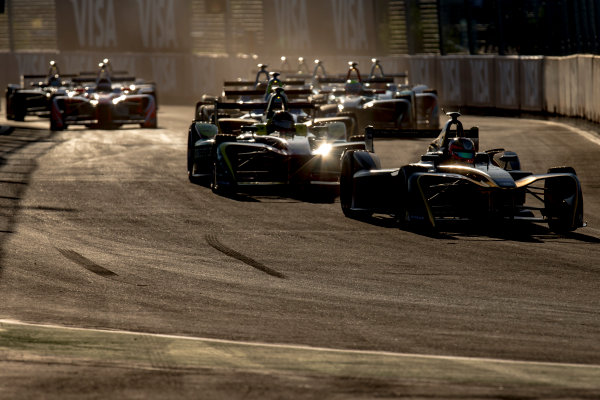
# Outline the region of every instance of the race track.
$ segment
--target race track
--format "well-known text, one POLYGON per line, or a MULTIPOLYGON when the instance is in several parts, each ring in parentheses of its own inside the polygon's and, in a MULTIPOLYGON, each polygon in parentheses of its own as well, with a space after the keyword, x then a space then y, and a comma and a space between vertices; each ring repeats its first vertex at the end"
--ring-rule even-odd
MULTIPOLYGON (((177 393, 186 398, 198 398, 199 389, 209 398, 552 398, 600 398, 600 143, 597 137, 551 121, 463 116, 464 127, 479 125, 481 149, 501 147, 518 152, 524 168, 540 174, 553 166, 574 166, 582 183, 587 227, 567 235, 556 235, 540 224, 484 229, 452 229, 436 236, 401 230, 392 219, 381 215, 367 222, 344 218, 339 204, 278 195, 222 197, 188 181, 185 169, 187 127, 193 115, 193 107, 161 106, 158 130, 127 128, 109 131, 74 128, 61 132, 49 132, 47 121, 31 119, 0 135, 0 294, 0 398, 18 394, 34 399, 42 390, 48 398, 119 397, 161 398, 177 393), (164 336, 141 335, 134 356, 124 355, 128 346, 99 333, 113 330, 223 340, 234 346, 248 342, 265 345, 258 359, 235 346, 219 351, 213 363, 186 364, 194 350, 163 342, 164 336), (67 339, 36 324, 94 329, 68 353, 61 347, 67 339), (407 359, 379 374, 371 373, 396 353, 436 361, 436 368, 407 359), (476 360, 489 360, 504 380, 473 374, 493 367, 476 360), (271 344, 283 345, 280 365, 272 364, 271 344), (559 370, 564 379, 545 379, 546 368, 559 370), (306 366, 313 357, 327 364, 327 369, 306 366), (341 350, 339 359, 328 357, 326 349, 341 350), (478 363, 464 373, 456 365, 469 365, 471 359, 478 363), (446 377, 439 373, 456 367, 456 376, 446 377), (291 351, 319 348, 310 356, 291 351), (101 355, 110 348, 116 352, 111 357, 101 355), (363 365, 366 353, 376 358, 363 365)), ((375 149, 386 168, 417 160, 429 139, 412 140, 376 140, 375 149)))

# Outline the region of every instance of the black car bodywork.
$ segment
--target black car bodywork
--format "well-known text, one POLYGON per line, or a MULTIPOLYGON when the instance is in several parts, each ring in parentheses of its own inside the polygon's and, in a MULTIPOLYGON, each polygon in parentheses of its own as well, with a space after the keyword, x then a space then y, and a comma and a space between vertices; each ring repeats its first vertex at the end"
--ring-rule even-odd
MULTIPOLYGON (((243 103, 215 102, 215 124, 202 121, 193 121, 188 131, 187 169, 189 179, 193 182, 209 182, 214 192, 242 192, 254 187, 267 186, 296 186, 329 187, 332 193, 337 193, 341 163, 341 156, 345 151, 365 149, 366 145, 362 137, 348 139, 344 123, 337 121, 323 121, 316 123, 310 120, 294 124, 294 130, 286 132, 270 131, 267 117, 270 113, 269 103, 243 103), (237 112, 245 110, 249 111, 264 110, 264 119, 242 118, 222 118, 221 113, 227 110, 237 112)), ((309 109, 314 106, 308 102, 285 102, 285 109, 309 109)))
POLYGON ((478 151, 478 128, 464 130, 457 113, 448 113, 451 117, 419 162, 392 169, 381 169, 378 157, 373 153, 365 151, 348 151, 343 155, 340 192, 341 206, 346 217, 363 218, 375 213, 389 214, 397 217, 400 222, 428 229, 435 228, 443 221, 469 220, 473 221, 524 220, 548 223, 550 229, 556 232, 572 231, 585 225, 583 218, 583 197, 580 183, 574 169, 570 167, 552 167, 546 173, 537 175, 521 170, 519 157, 514 153, 500 148, 476 153, 473 164, 458 164, 449 160, 447 145, 452 137, 471 137, 478 151))

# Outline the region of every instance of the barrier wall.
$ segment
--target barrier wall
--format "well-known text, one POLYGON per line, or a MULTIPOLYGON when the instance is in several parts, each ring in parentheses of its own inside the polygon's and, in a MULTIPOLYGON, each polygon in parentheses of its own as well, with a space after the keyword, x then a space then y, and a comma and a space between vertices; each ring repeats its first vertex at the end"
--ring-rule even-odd
MULTIPOLYGON (((448 110, 464 107, 479 107, 518 111, 554 113, 567 116, 580 117, 600 123, 600 57, 589 55, 577 55, 565 57, 477 56, 412 56, 384 57, 379 60, 386 74, 408 72, 411 84, 425 84, 438 90, 441 107, 448 110)), ((50 60, 56 60, 64 74, 95 70, 99 61, 105 57, 110 58, 116 70, 126 70, 137 77, 156 82, 160 103, 192 104, 204 94, 219 94, 222 89, 222 81, 238 78, 254 79, 257 63, 268 63, 270 70, 275 71, 281 69, 281 60, 277 58, 227 57, 214 57, 185 54, 126 53, 104 54, 85 52, 19 52, 15 53, 0 53, 0 84, 5 87, 9 83, 19 83, 21 74, 45 74, 50 60)), ((340 56, 322 57, 328 75, 346 72, 349 59, 340 56)), ((372 60, 367 56, 353 57, 353 61, 357 61, 363 77, 369 75, 372 60)), ((297 66, 297 60, 287 60, 292 69, 297 66)), ((312 60, 306 60, 310 73, 314 67, 312 60)))

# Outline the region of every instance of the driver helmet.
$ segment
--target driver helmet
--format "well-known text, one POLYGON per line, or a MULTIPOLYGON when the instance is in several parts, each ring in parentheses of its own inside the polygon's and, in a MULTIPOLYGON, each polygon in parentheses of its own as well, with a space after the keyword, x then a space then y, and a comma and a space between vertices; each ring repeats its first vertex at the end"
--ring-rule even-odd
POLYGON ((345 87, 345 91, 346 95, 360 95, 362 91, 362 85, 359 81, 355 80, 348 80, 346 83, 345 87))
POLYGON ((57 87, 61 85, 61 80, 58 74, 53 74, 55 75, 51 75, 48 80, 48 85, 52 87, 57 87))
POLYGON ((96 88, 96 90, 100 92, 108 92, 112 91, 112 86, 110 80, 106 78, 101 78, 100 80, 99 78, 96 88))
POLYGON ((470 138, 458 137, 450 140, 448 148, 449 155, 451 160, 461 162, 474 163, 475 153, 475 147, 473 142, 470 138))
POLYGON ((293 116, 290 112, 281 110, 276 112, 275 112, 271 120, 267 125, 267 130, 269 134, 276 131, 281 132, 295 132, 295 121, 293 116))

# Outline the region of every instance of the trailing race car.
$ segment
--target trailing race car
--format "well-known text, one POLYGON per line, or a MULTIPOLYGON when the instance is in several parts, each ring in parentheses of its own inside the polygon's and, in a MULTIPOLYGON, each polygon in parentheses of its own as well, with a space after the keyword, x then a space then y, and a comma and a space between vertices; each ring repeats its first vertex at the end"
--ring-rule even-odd
POLYGON ((81 85, 64 94, 52 97, 50 120, 50 130, 61 130, 76 124, 103 129, 113 129, 125 124, 138 124, 144 128, 157 128, 157 112, 156 93, 153 83, 137 82, 135 78, 123 76, 119 77, 111 75, 112 70, 109 61, 105 59, 99 66, 99 70, 95 78, 85 77, 74 78, 73 81, 81 85))
POLYGON ((406 74, 401 74, 386 76, 378 60, 374 59, 371 73, 367 79, 362 79, 356 62, 349 62, 349 69, 345 78, 320 78, 316 80, 321 86, 321 92, 329 95, 328 104, 321 106, 320 110, 321 116, 350 116, 355 119, 357 131, 361 131, 367 126, 371 125, 377 128, 418 129, 439 129, 439 114, 437 92, 422 85, 411 87, 404 84, 398 85, 393 82, 396 77, 406 78, 406 74), (345 82, 343 87, 324 87, 323 84, 332 84, 345 82))
POLYGON ((262 116, 255 118, 216 118, 215 124, 195 120, 189 127, 187 161, 188 176, 191 182, 209 181, 213 192, 235 193, 259 186, 311 186, 323 189, 330 194, 336 193, 339 186, 340 161, 342 153, 349 150, 361 150, 367 147, 362 137, 347 140, 345 124, 335 121, 321 121, 318 125, 312 122, 298 123, 290 110, 295 109, 310 109, 313 105, 307 102, 288 102, 284 100, 279 103, 231 103, 215 102, 215 115, 220 115, 220 110, 255 110, 259 108, 265 110, 262 116))
POLYGON ((10 120, 23 121, 27 115, 35 115, 41 117, 48 117, 50 113, 52 98, 59 95, 65 95, 67 91, 73 88, 73 83, 72 79, 77 75, 71 74, 60 74, 59 68, 55 61, 50 61, 49 70, 47 75, 22 75, 22 84, 8 84, 6 91, 6 118, 10 120))
POLYGON ((214 111, 214 102, 217 100, 222 101, 251 102, 264 102, 275 87, 286 87, 286 96, 291 99, 308 98, 311 94, 310 85, 306 83, 304 79, 280 79, 280 72, 269 72, 267 64, 258 64, 259 69, 253 81, 239 79, 224 82, 224 88, 220 96, 208 95, 203 95, 200 101, 196 102, 195 115, 194 119, 210 122, 214 111))
MULTIPOLYGON (((585 225, 583 218, 583 200, 581 186, 574 169, 570 167, 552 167, 544 174, 537 175, 521 170, 519 158, 514 152, 497 149, 479 152, 478 127, 465 131, 458 118, 460 113, 449 113, 450 119, 419 162, 392 169, 381 169, 379 159, 375 154, 365 151, 348 151, 343 155, 340 192, 341 207, 345 215, 352 218, 363 218, 375 213, 391 214, 411 226, 435 229, 441 221, 470 220, 480 221, 519 220, 547 222, 551 230, 558 232, 572 231, 585 225)), ((367 129, 366 136, 374 135, 373 129, 367 129)))

